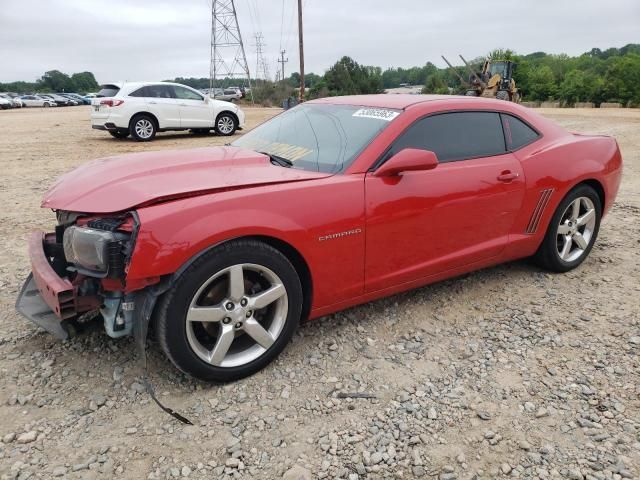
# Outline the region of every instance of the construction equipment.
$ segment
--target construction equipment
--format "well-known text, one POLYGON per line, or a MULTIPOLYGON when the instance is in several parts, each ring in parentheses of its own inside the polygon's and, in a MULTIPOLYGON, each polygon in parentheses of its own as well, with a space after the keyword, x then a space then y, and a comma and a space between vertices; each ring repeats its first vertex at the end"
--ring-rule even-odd
POLYGON ((486 60, 481 71, 476 73, 465 59, 460 55, 461 59, 471 74, 467 82, 443 55, 443 59, 467 89, 466 95, 497 99, 519 103, 521 99, 521 95, 517 88, 513 75, 515 63, 511 61, 505 60, 496 61, 486 60))

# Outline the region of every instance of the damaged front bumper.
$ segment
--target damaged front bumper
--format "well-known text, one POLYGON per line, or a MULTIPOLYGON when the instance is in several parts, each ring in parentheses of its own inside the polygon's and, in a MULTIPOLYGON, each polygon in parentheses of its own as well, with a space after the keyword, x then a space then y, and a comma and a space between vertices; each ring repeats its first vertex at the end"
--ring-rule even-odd
POLYGON ((21 290, 16 302, 16 310, 27 318, 59 339, 67 339, 73 332, 72 321, 81 314, 98 308, 101 300, 96 296, 78 296, 78 284, 73 284, 69 279, 61 278, 52 266, 45 251, 48 248, 55 248, 55 234, 45 234, 41 232, 35 232, 29 237, 28 248, 32 271, 21 290))
POLYGON ((93 311, 99 312, 103 318, 107 334, 114 338, 133 334, 144 364, 144 349, 149 322, 157 299, 167 290, 171 282, 170 278, 163 279, 157 283, 131 293, 102 291, 99 295, 96 289, 87 288, 87 283, 96 282, 101 280, 77 273, 73 279, 62 275, 67 265, 55 266, 60 244, 54 233, 34 232, 29 238, 28 249, 32 270, 19 293, 16 303, 16 308, 19 313, 57 338, 63 340, 75 335, 78 325, 76 320, 84 314, 93 311))

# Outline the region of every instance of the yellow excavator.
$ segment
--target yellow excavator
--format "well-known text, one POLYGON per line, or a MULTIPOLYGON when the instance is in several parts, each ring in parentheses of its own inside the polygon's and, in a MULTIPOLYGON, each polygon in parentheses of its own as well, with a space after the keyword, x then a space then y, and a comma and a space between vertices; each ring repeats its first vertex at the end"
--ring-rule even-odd
POLYGON ((482 71, 478 72, 474 71, 466 60, 460 55, 463 62, 470 72, 468 81, 463 78, 443 55, 443 59, 467 89, 466 96, 473 96, 491 98, 519 103, 521 99, 520 93, 513 78, 515 63, 511 61, 507 60, 494 61, 486 60, 483 65, 482 71))

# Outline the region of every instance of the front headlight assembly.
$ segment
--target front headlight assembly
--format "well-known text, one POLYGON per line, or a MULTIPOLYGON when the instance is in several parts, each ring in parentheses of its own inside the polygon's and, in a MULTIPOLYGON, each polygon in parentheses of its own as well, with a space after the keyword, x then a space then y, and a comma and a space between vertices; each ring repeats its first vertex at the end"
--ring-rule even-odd
POLYGON ((81 273, 101 278, 108 277, 118 277, 124 274, 125 255, 124 250, 126 241, 130 238, 130 234, 114 231, 108 231, 78 226, 72 226, 65 229, 63 237, 63 248, 67 262, 73 264, 73 268, 81 273))

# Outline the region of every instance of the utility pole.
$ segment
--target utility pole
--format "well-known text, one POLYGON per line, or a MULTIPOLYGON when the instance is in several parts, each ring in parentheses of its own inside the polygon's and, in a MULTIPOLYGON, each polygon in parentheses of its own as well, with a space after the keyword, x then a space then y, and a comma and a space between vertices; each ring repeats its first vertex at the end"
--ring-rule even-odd
POLYGON ((282 49, 281 53, 281 57, 278 61, 281 65, 280 71, 282 80, 284 83, 285 79, 285 62, 286 64, 289 60, 287 59, 289 58, 285 59, 285 55, 286 51, 282 49))
POLYGON ((302 11, 302 0, 298 0, 298 22, 299 44, 300 71, 300 90, 299 101, 302 102, 304 101, 305 91, 305 83, 304 60, 303 30, 302 11))

